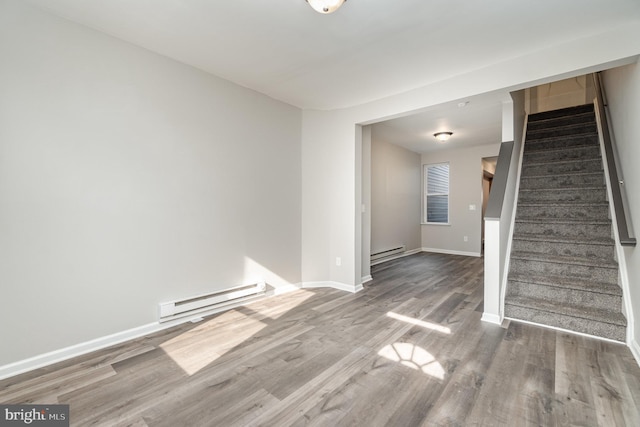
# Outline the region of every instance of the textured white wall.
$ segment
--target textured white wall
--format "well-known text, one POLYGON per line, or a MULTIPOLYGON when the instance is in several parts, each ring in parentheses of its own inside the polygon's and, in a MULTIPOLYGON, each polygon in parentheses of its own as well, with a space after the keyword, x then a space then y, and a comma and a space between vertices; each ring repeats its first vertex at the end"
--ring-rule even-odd
POLYGON ((471 254, 479 256, 481 251, 483 176, 482 157, 498 156, 500 144, 498 143, 472 147, 466 149, 442 151, 422 154, 422 164, 449 163, 450 167, 449 225, 438 225, 426 224, 421 226, 422 240, 422 247, 435 250, 471 254), (470 210, 468 205, 475 205, 475 210, 470 210), (464 242, 464 235, 468 238, 468 242, 464 242))
POLYGON ((0 312, 0 365, 155 321, 158 302, 186 297, 262 279, 277 286, 301 282, 301 110, 92 30, 59 19, 19 2, 0 2, 0 212, 0 282, 2 305, 0 312))
MULTIPOLYGON (((640 96, 640 66, 636 63, 604 72, 604 84, 610 110, 612 124, 622 170, 631 217, 631 221, 637 237, 640 229, 640 169, 637 164, 640 159, 640 96)), ((634 314, 634 338, 637 354, 640 355, 640 247, 625 247, 624 251, 629 281, 630 300, 634 314)))
POLYGON ((372 134, 371 168, 371 254, 404 244, 406 251, 421 248, 420 224, 421 210, 421 158, 419 154, 389 143, 378 138, 374 126, 372 134))

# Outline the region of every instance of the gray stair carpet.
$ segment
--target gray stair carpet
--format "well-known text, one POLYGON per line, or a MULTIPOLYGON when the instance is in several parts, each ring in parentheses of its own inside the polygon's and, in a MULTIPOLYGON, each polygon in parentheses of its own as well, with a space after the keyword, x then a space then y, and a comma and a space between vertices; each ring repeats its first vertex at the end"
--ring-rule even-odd
POLYGON ((626 341, 626 320, 622 312, 622 292, 618 283, 618 272, 601 155, 593 104, 530 115, 526 134, 505 304, 505 317, 542 324, 619 341, 626 341))

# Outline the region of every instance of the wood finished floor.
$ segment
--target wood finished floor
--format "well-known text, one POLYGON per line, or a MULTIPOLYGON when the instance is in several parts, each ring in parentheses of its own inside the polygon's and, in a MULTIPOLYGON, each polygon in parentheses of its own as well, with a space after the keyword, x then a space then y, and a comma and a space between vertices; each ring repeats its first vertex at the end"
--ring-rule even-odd
POLYGON ((209 317, 199 323, 189 323, 149 336, 0 382, 0 403, 70 403, 72 425, 189 426, 411 426, 524 425, 640 426, 640 370, 627 347, 514 322, 501 327, 481 322, 483 259, 447 255, 419 254, 375 266, 372 273, 375 279, 356 295, 330 289, 302 290, 209 317))

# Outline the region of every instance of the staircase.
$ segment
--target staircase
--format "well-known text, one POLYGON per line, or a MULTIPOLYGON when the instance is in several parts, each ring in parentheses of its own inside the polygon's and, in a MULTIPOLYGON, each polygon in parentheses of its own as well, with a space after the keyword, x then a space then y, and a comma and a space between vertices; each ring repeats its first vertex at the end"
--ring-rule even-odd
POLYGON ((540 113, 529 116, 524 152, 505 304, 505 317, 537 323, 625 342, 627 321, 622 313, 622 291, 618 284, 618 272, 601 155, 593 104, 540 113))

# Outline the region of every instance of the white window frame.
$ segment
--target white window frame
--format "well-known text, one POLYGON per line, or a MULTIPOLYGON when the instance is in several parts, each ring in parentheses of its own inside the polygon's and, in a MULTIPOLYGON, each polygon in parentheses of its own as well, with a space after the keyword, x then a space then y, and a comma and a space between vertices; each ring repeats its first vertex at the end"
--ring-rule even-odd
POLYGON ((440 162, 442 163, 423 164, 423 209, 422 224, 429 225, 450 225, 450 195, 451 191, 450 187, 451 179, 451 168, 449 162, 440 162), (447 164, 448 168, 448 192, 444 193, 427 193, 428 187, 428 168, 438 166, 442 166, 447 164), (427 217, 427 196, 447 196, 447 222, 428 222, 427 217))

